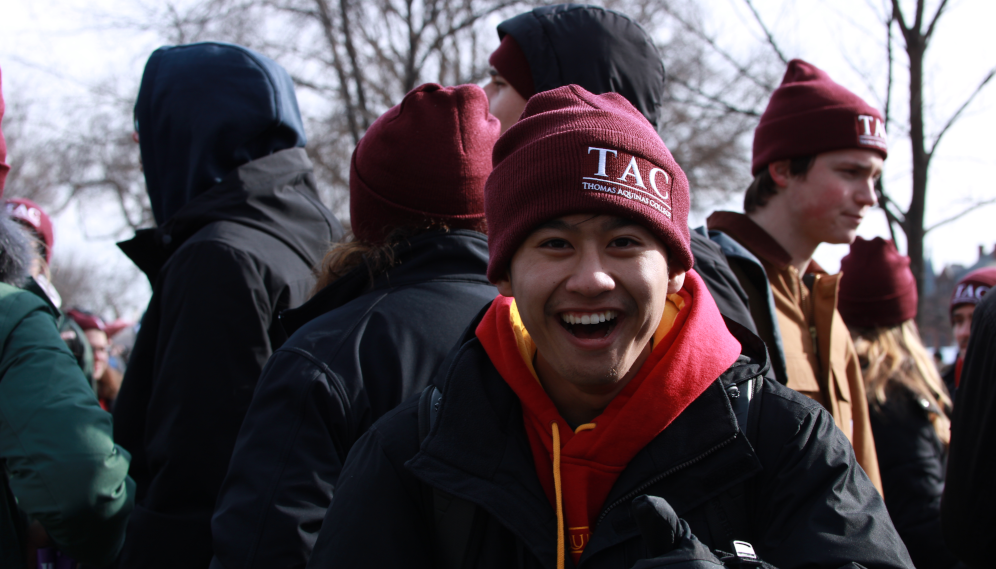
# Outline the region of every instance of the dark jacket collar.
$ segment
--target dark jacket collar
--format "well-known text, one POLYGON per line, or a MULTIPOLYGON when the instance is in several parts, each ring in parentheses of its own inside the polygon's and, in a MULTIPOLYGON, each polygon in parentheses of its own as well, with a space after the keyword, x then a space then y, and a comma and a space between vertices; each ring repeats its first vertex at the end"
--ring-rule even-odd
POLYGON ((487 236, 471 230, 453 230, 448 232, 434 231, 402 241, 394 247, 396 265, 372 280, 366 266, 359 266, 320 291, 302 306, 282 312, 280 316, 282 325, 289 336, 306 323, 363 295, 388 288, 434 280, 467 280, 487 284, 486 272, 488 260, 487 236))
POLYGON ((791 264, 791 255, 760 226, 745 214, 726 211, 717 211, 710 215, 707 220, 708 230, 716 230, 724 232, 745 247, 757 257, 780 270, 784 269, 791 264))
MULTIPOLYGON (((495 368, 474 334, 476 320, 468 329, 461 344, 448 359, 451 364, 441 367, 444 384, 442 402, 436 423, 419 452, 405 465, 416 477, 434 487, 480 505, 514 533, 546 565, 554 564, 556 516, 537 478, 523 424, 521 404, 495 368)), ((673 423, 635 456, 616 482, 605 503, 600 522, 585 553, 585 557, 637 534, 636 524, 607 523, 629 515, 626 504, 657 477, 666 476, 671 487, 680 487, 671 504, 680 515, 756 472, 760 466, 749 444, 740 432, 725 389, 729 385, 764 374, 767 369, 767 354, 762 341, 737 323, 727 320, 728 328, 741 343, 744 354, 701 395, 673 423)))
POLYGON ((119 248, 154 282, 159 271, 171 254, 200 229, 214 221, 231 221, 263 231, 282 241, 311 267, 320 260, 315 251, 325 251, 330 243, 341 239, 343 232, 340 222, 320 203, 312 174, 313 165, 303 149, 294 147, 248 163, 227 175, 221 183, 191 200, 161 227, 138 230, 133 239, 119 243, 119 248))

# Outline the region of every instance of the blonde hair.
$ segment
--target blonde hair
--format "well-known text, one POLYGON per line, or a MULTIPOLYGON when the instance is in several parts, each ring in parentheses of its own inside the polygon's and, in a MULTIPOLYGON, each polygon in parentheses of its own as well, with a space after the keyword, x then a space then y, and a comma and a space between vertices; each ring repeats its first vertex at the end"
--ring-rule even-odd
POLYGON ((947 446, 950 439, 950 420, 947 414, 951 407, 951 399, 929 355, 923 345, 914 321, 908 320, 896 326, 853 330, 855 348, 863 365, 864 381, 870 405, 880 408, 886 402, 889 388, 901 386, 928 403, 927 414, 939 439, 947 446))

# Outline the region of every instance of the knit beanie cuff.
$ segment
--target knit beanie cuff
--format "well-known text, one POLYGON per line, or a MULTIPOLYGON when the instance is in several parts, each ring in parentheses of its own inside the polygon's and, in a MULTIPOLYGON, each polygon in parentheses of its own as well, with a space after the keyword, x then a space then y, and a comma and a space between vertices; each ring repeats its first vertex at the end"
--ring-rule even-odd
POLYGON ((525 54, 511 34, 506 34, 501 41, 500 45, 490 56, 489 63, 524 99, 528 99, 535 94, 534 82, 530 66, 525 54))

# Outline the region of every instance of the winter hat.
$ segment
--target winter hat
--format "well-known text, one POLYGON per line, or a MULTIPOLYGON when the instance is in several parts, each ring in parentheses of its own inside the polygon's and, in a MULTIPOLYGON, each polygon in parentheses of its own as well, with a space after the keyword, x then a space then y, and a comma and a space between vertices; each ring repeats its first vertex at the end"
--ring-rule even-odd
POLYGON ((910 259, 899 254, 893 242, 879 237, 869 240, 858 237, 850 247, 850 252, 841 261, 841 274, 838 297, 838 310, 848 327, 866 328, 894 326, 916 317, 918 296, 914 275, 910 269, 910 259))
POLYGON ((810 156, 830 151, 854 148, 878 151, 884 159, 887 155, 887 142, 884 122, 881 113, 852 92, 832 80, 827 73, 801 59, 793 59, 789 63, 781 85, 774 91, 755 131, 753 146, 752 172, 755 176, 770 163, 779 160, 810 156))
POLYGON ((536 94, 527 103, 521 119, 504 134, 495 146, 493 158, 494 168, 485 188, 485 209, 489 225, 489 280, 496 282, 506 277, 509 261, 521 243, 540 223, 563 216, 580 213, 595 213, 619 216, 635 220, 652 232, 668 247, 670 264, 688 270, 693 264, 688 226, 689 188, 685 175, 646 118, 621 95, 614 93, 594 95, 575 84, 536 94))
POLYGON ((991 288, 996 287, 996 267, 988 267, 973 271, 964 276, 958 283, 952 296, 949 309, 952 313, 958 306, 966 304, 978 304, 991 288))
POLYGON ((527 58, 515 39, 510 35, 505 35, 497 49, 492 54, 489 59, 489 64, 525 99, 530 98, 535 92, 532 74, 527 58))
POLYGON ((491 150, 500 133, 500 122, 489 114, 489 102, 483 90, 475 84, 444 88, 436 84, 424 84, 409 92, 400 104, 388 110, 371 125, 353 152, 350 173, 350 209, 352 229, 357 238, 372 242, 382 241, 394 227, 429 219, 440 220, 456 226, 473 227, 484 218, 484 185, 491 168, 491 150))
MULTIPOLYGON (((5 180, 11 166, 5 163, 6 157, 6 145, 2 130, 0 130, 0 197, 2 197, 4 188, 5 180)), ((5 106, 2 93, 2 75, 0 75, 0 123, 2 123, 2 119, 5 111, 5 106)))
POLYGON ((70 309, 65 313, 69 316, 85 331, 94 329, 104 331, 106 331, 106 326, 103 320, 99 317, 93 314, 75 309, 70 309))
POLYGON ((45 247, 46 262, 51 263, 52 252, 54 244, 54 233, 52 221, 48 215, 33 201, 25 198, 11 198, 6 201, 6 208, 9 216, 32 229, 41 240, 45 247))

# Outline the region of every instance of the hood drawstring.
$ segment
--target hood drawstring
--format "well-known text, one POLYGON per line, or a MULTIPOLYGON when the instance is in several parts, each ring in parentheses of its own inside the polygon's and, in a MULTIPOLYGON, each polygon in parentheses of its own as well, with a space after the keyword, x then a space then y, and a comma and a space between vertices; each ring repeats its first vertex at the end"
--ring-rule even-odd
MULTIPOLYGON (((561 449, 559 429, 559 425, 556 421, 552 421, 551 426, 553 446, 553 473, 556 505, 557 523, 557 569, 565 569, 565 539, 563 505, 562 486, 560 462, 561 449)), ((596 423, 586 423, 579 426, 574 430, 575 434, 596 428, 596 423)))

